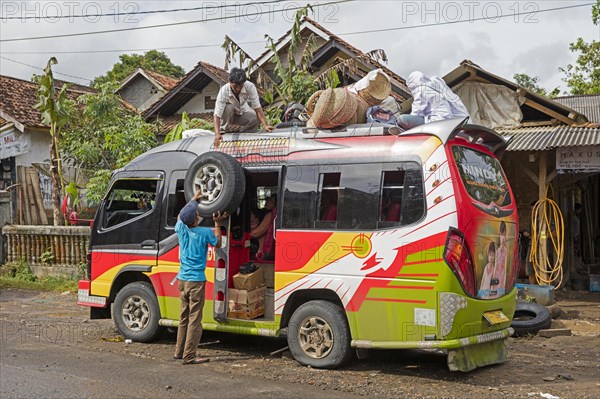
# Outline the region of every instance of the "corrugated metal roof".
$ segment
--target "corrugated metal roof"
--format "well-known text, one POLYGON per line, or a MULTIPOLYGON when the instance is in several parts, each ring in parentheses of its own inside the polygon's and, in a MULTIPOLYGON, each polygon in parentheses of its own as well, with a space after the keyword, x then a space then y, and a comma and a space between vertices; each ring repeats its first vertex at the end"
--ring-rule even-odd
POLYGON ((539 151, 557 147, 583 146, 590 145, 600 145, 600 128, 596 127, 580 127, 561 125, 563 126, 530 127, 526 128, 506 129, 496 129, 499 133, 506 137, 512 137, 506 151, 539 151))
POLYGON ((596 94, 592 95, 581 95, 558 97, 554 99, 557 102, 569 107, 586 116, 590 122, 600 123, 600 94, 596 94))
POLYGON ((562 147, 579 146, 596 145, 600 144, 600 128, 575 127, 573 126, 559 126, 548 145, 550 147, 562 147))

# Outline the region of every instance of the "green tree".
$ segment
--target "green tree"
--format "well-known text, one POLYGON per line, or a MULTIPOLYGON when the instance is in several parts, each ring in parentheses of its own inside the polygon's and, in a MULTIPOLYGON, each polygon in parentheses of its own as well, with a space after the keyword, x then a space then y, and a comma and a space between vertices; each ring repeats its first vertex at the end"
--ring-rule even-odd
POLYGON ((156 145, 157 125, 148 123, 138 114, 125 107, 120 98, 115 93, 118 83, 107 83, 99 85, 99 92, 86 94, 79 97, 77 107, 72 108, 70 114, 70 123, 63 133, 63 142, 62 151, 71 164, 79 169, 94 171, 93 175, 86 186, 88 198, 94 201, 99 201, 103 197, 112 171, 124 166, 137 156, 150 149, 156 145))
POLYGON ((520 86, 540 95, 545 96, 552 98, 556 97, 559 94, 560 90, 558 87, 549 92, 545 89, 540 86, 539 82, 540 78, 536 76, 532 77, 524 73, 518 73, 513 75, 514 82, 520 86))
MULTIPOLYGON (((600 94, 600 41, 594 40, 588 43, 580 37, 576 42, 570 44, 570 50, 578 55, 575 64, 570 64, 563 68, 558 69, 565 74, 563 81, 566 82, 571 94, 575 95, 586 94, 600 94)), ((597 0, 596 4, 592 8, 592 20, 595 25, 599 25, 600 21, 600 0, 597 0)))
POLYGON ((101 84, 109 82, 121 82, 139 67, 178 79, 185 75, 185 70, 180 66, 173 64, 169 57, 163 52, 155 50, 149 50, 144 55, 136 54, 123 54, 119 56, 120 61, 113 65, 112 69, 105 74, 97 77, 93 80, 91 86, 96 87, 101 84))
POLYGON ((63 191, 62 163, 60 155, 60 146, 62 129, 69 120, 67 110, 69 101, 66 96, 67 85, 63 84, 61 90, 57 93, 55 88, 52 70, 52 66, 58 63, 56 58, 52 57, 48 62, 43 75, 34 77, 34 79, 39 85, 37 93, 37 102, 33 107, 42 113, 42 123, 49 126, 51 139, 50 154, 50 170, 52 186, 53 220, 54 225, 57 226, 64 224, 64 219, 61 210, 61 206, 63 191))
POLYGON ((203 119, 195 118, 190 119, 185 111, 183 112, 181 121, 170 130, 169 133, 165 136, 164 143, 166 143, 182 139, 182 134, 185 130, 192 129, 202 129, 207 130, 214 131, 214 124, 210 122, 203 119))

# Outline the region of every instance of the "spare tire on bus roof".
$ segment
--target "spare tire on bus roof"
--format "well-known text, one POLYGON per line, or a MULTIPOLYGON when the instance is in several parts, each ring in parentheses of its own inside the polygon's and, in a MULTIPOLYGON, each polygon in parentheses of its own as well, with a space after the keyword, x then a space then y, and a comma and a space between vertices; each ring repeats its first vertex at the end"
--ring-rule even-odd
POLYGON ((245 178, 243 168, 237 160, 228 154, 214 151, 210 151, 199 156, 192 162, 186 174, 184 184, 185 196, 188 201, 192 198, 198 189, 202 190, 203 195, 199 201, 198 212, 202 217, 212 217, 213 213, 220 211, 225 211, 231 214, 235 211, 241 202, 245 191, 245 178))

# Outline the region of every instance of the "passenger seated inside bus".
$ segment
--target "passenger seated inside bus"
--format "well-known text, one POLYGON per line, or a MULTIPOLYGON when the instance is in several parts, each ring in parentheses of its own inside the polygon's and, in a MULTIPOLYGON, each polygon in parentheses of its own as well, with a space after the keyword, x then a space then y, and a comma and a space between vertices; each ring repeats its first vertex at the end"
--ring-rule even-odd
MULTIPOLYGON (((390 192, 382 198, 380 220, 387 222, 399 222, 400 218, 401 204, 401 190, 396 190, 400 191, 400 195, 395 195, 390 192)), ((384 195, 386 190, 384 188, 384 195)))
POLYGON ((338 192, 337 188, 331 187, 324 187, 321 195, 320 214, 319 221, 326 221, 333 222, 337 221, 337 214, 338 192))
POLYGON ((260 223, 250 231, 250 236, 259 240, 259 247, 256 256, 257 261, 274 260, 275 241, 274 238, 274 224, 276 216, 276 195, 272 195, 266 199, 264 209, 266 212, 260 223))
MULTIPOLYGON (((250 228, 251 232, 255 230, 262 222, 269 211, 265 209, 260 209, 254 206, 250 213, 250 228)), ((253 238, 251 234, 250 245, 250 260, 256 260, 256 256, 259 251, 262 250, 265 234, 260 237, 254 237, 253 238)))

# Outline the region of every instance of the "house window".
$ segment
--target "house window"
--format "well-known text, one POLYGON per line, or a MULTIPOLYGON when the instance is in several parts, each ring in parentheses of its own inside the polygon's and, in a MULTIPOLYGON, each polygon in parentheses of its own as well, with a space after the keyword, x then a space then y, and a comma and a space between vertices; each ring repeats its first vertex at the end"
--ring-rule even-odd
POLYGON ((214 110, 215 108, 216 102, 216 98, 212 98, 211 96, 205 96, 204 99, 204 106, 205 110, 214 110))

